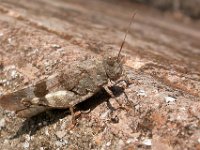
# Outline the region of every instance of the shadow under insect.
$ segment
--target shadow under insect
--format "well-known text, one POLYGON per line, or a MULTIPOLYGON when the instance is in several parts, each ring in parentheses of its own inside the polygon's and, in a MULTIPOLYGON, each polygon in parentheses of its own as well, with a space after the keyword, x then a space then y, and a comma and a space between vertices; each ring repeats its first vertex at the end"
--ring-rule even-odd
MULTIPOLYGON (((22 125, 16 133, 15 135, 10 138, 10 139, 14 139, 19 137, 23 135, 24 134, 30 134, 30 136, 35 135, 37 131, 46 126, 48 126, 55 123, 68 115, 70 115, 70 111, 65 109, 52 109, 54 110, 49 110, 27 119, 22 123, 22 125)), ((90 98, 80 103, 75 106, 74 111, 81 111, 92 110, 96 108, 99 105, 104 102, 108 102, 110 97, 110 95, 103 89, 101 90, 90 98)), ((116 97, 117 97, 123 93, 124 91, 124 89, 118 86, 114 86, 110 88, 110 89, 116 97)), ((109 108, 111 107, 109 106, 108 106, 109 108)))

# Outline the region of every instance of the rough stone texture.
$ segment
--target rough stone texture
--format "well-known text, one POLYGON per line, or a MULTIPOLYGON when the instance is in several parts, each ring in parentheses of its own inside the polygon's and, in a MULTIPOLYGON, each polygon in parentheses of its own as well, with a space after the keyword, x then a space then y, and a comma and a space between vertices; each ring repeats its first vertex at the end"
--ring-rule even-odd
MULTIPOLYGON (((0 0, 0 53, 3 58, 3 67, 1 64, 0 94, 10 92, 31 84, 48 76, 61 69, 67 63, 73 63, 73 61, 85 57, 97 57, 101 58, 102 54, 108 50, 118 51, 124 36, 124 32, 130 19, 131 12, 136 9, 138 10, 136 17, 128 36, 123 52, 126 56, 127 60, 125 66, 127 74, 131 81, 131 84, 125 91, 131 104, 124 109, 118 109, 114 112, 115 118, 110 119, 110 112, 106 104, 107 98, 115 109, 119 107, 115 100, 111 98, 103 91, 94 96, 83 103, 78 105, 76 109, 77 114, 82 110, 86 110, 91 109, 91 113, 83 114, 78 117, 78 124, 74 129, 69 129, 71 117, 67 110, 56 110, 50 111, 26 120, 17 118, 14 113, 4 110, 0 108, 0 141, 1 149, 5 150, 16 149, 38 149, 42 150, 53 149, 154 149, 200 149, 200 67, 200 36, 199 23, 189 20, 183 16, 182 22, 178 22, 171 16, 138 4, 134 4, 127 1, 111 1, 89 0, 87 3, 82 0, 71 0, 67 1, 61 0, 36 0, 32 1, 22 0, 18 1, 6 0, 7 1, 0 0)), ((124 94, 120 92, 118 88, 113 88, 118 100, 125 104, 125 98, 124 94)))

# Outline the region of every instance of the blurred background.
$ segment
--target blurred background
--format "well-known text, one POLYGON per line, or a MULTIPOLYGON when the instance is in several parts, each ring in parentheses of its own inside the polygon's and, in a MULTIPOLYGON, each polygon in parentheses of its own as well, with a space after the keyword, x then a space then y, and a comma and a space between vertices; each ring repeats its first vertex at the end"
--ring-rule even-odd
MULTIPOLYGON (((123 39, 132 14, 137 9, 137 13, 127 36, 122 52, 126 57, 125 69, 131 85, 124 89, 131 103, 126 109, 118 109, 114 112, 119 120, 114 122, 109 117, 109 112, 106 103, 102 101, 105 94, 100 93, 99 98, 92 98, 85 102, 86 109, 82 109, 84 104, 76 107, 81 110, 91 110, 91 112, 81 115, 75 128, 68 130, 71 117, 65 110, 64 114, 58 111, 44 114, 25 120, 16 117, 16 115, 0 107, 0 149, 5 150, 19 149, 24 150, 56 150, 69 149, 73 150, 82 149, 100 149, 123 150, 141 149, 166 150, 195 149, 200 150, 200 50, 200 0, 0 0, 0 96, 6 93, 10 93, 43 80, 53 74, 61 71, 66 64, 92 57, 102 60, 103 53, 110 51, 118 52, 123 39), (17 139, 11 139, 16 134, 17 139)), ((115 98, 109 98, 113 107, 118 108, 116 100, 125 101, 124 93, 115 98)))
POLYGON ((131 1, 135 1, 139 3, 143 3, 150 6, 155 7, 163 11, 169 11, 180 12, 185 14, 195 19, 199 19, 200 17, 200 0, 129 0, 131 1))

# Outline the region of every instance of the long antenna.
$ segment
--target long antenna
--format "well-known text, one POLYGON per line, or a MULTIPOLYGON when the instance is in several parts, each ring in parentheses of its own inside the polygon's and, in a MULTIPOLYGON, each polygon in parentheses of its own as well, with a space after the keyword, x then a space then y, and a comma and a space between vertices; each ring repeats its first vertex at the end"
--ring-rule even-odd
MULTIPOLYGON (((1 55, 0 66, 0 75, 3 70, 4 66, 3 61, 4 63, 3 56, 1 55)), ((1 54, 1 52, 0 53, 1 54)))
POLYGON ((126 39, 128 33, 131 25, 133 21, 136 14, 136 12, 134 12, 131 18, 131 20, 127 29, 126 32, 124 39, 122 43, 119 51, 118 56, 119 57, 121 52, 126 39))

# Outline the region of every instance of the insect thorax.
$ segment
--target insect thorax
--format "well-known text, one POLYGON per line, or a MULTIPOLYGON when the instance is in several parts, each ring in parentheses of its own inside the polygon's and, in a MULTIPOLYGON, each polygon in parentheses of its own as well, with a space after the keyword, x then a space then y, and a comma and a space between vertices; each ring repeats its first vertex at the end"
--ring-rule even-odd
POLYGON ((66 65, 66 69, 64 72, 62 79, 62 83, 65 87, 66 90, 74 91, 76 93, 80 95, 84 95, 90 92, 94 93, 98 91, 103 85, 107 84, 108 80, 102 61, 94 59, 95 60, 91 59, 89 60, 85 60, 75 65, 68 67, 66 65))

